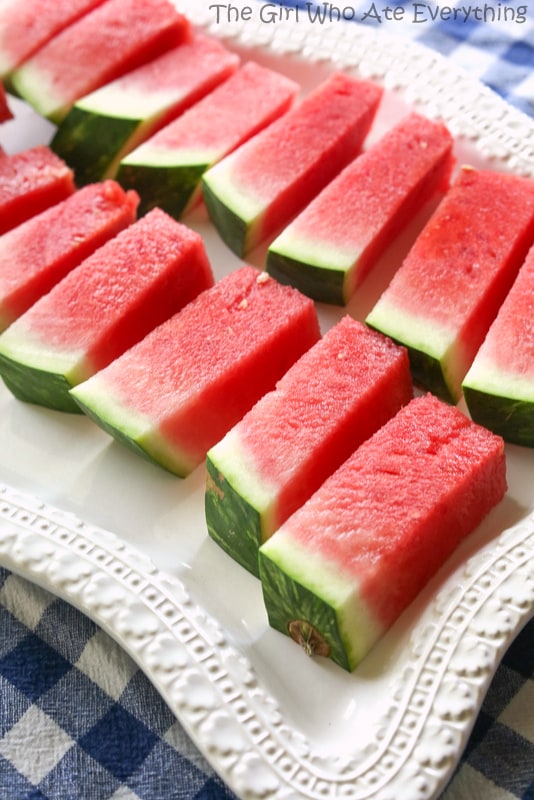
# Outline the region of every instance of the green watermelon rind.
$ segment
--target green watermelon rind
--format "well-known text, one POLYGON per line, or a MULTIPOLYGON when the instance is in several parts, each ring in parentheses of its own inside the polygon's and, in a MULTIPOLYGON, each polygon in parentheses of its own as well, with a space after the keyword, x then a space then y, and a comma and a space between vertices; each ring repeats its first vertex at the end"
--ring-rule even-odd
POLYGON ((25 402, 36 404, 55 410, 74 413, 80 413, 80 409, 69 395, 72 385, 63 374, 51 372, 17 362, 0 353, 0 374, 6 386, 13 395, 18 399, 25 402))
MULTIPOLYGON (((458 398, 452 393, 445 377, 442 362, 437 358, 422 350, 406 344, 412 376, 415 384, 429 391, 447 403, 454 404, 458 403, 458 398)), ((398 345, 404 342, 393 339, 398 345)))
POLYGON ((258 549, 258 562, 264 602, 270 626, 283 633, 290 636, 289 626, 291 622, 302 621, 312 627, 329 647, 328 657, 344 669, 352 672, 384 631, 378 622, 373 618, 359 597, 353 580, 320 554, 314 552, 311 544, 301 545, 283 526, 258 549))
POLYGON ((365 321, 369 327, 387 336, 397 344, 406 348, 409 357, 410 367, 414 383, 424 388, 445 402, 455 405, 461 398, 461 387, 456 375, 449 374, 459 357, 446 329, 441 330, 439 325, 416 320, 394 308, 381 299, 370 312, 365 321))
POLYGON ((211 221, 223 242, 239 257, 243 258, 250 247, 248 242, 250 227, 250 221, 238 210, 234 210, 219 194, 212 183, 211 169, 202 176, 202 195, 211 221))
POLYGON ((463 387, 464 398, 470 415, 473 420, 500 436, 508 443, 534 448, 534 392, 531 400, 514 397, 512 393, 506 394, 506 382, 502 384, 500 392, 489 391, 482 387, 464 382, 463 387))
POLYGON ((346 644, 341 636, 337 613, 331 604, 287 574, 277 563, 266 555, 261 548, 258 552, 259 573, 262 586, 264 602, 270 627, 289 636, 289 623, 294 620, 301 620, 307 622, 315 628, 329 647, 329 657, 346 671, 352 671, 354 665, 349 657, 346 644))
POLYGON ((209 165, 201 163, 197 164, 172 165, 154 164, 137 164, 123 159, 116 174, 116 179, 125 190, 133 189, 139 193, 140 199, 138 213, 140 217, 156 206, 167 212, 171 216, 176 219, 180 219, 188 210, 195 198, 199 195, 202 176, 209 165))
POLYGON ((257 509, 239 492, 235 490, 231 483, 220 471, 208 454, 206 459, 207 479, 205 498, 205 517, 209 535, 220 547, 238 563, 259 578, 258 549, 261 544, 258 533, 261 528, 261 516, 257 509))
POLYGON ((49 77, 34 65, 30 59, 11 72, 9 79, 9 87, 12 92, 26 101, 42 116, 56 124, 60 124, 68 111, 63 102, 63 98, 55 95, 53 85, 49 77))
POLYGON ((65 160, 74 171, 77 185, 81 186, 114 176, 118 161, 139 127, 139 120, 120 117, 103 116, 94 111, 74 106, 66 116, 53 137, 50 146, 57 155, 65 160))
POLYGON ((147 461, 179 477, 186 477, 191 470, 190 465, 186 464, 185 459, 181 463, 175 451, 170 453, 168 442, 158 434, 150 419, 127 408, 125 404, 114 398, 105 385, 101 386, 98 372, 94 376, 72 388, 70 394, 73 401, 83 413, 114 439, 147 461))
POLYGON ((313 264, 299 260, 272 246, 267 251, 266 269, 269 274, 281 283, 293 286, 309 297, 317 301, 342 306, 346 305, 348 301, 346 285, 349 271, 343 267, 313 264))

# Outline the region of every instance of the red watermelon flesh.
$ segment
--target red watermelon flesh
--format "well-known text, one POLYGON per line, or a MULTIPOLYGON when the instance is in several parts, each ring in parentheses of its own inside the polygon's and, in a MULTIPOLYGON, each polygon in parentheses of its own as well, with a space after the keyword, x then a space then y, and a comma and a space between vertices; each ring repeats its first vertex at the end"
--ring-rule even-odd
POLYGON ((463 168, 449 191, 421 233, 388 287, 366 319, 368 323, 408 347, 416 380, 445 399, 456 401, 461 398, 461 382, 514 280, 534 238, 534 180, 495 171, 463 168))
POLYGON ((260 549, 261 571, 269 617, 281 629, 297 620, 305 620, 320 634, 325 634, 332 656, 350 670, 409 605, 457 547, 504 496, 506 489, 505 453, 502 439, 476 424, 456 408, 430 395, 414 399, 365 442, 260 549), (284 605, 279 581, 299 582, 294 609, 284 605), (338 626, 339 642, 325 630, 318 611, 328 606, 338 626), (298 599, 308 588, 317 600, 317 619, 312 618, 313 608, 303 612, 298 599))
POLYGON ((6 122, 14 117, 9 106, 4 86, 0 80, 0 123, 6 122))
POLYGON ((185 476, 204 460, 206 453, 253 405, 320 336, 314 303, 290 287, 284 287, 265 274, 249 266, 244 266, 222 279, 106 368, 72 390, 71 395, 95 421, 114 436, 177 475, 185 476))
POLYGON ((338 274, 336 297, 339 302, 346 303, 393 238, 431 198, 448 188, 454 159, 452 153, 453 139, 447 128, 414 112, 404 118, 371 147, 347 166, 297 217, 270 246, 268 256, 268 271, 280 279, 291 283, 303 291, 317 283, 315 299, 328 301, 333 275, 338 274))
POLYGON ((265 395, 207 454, 209 477, 207 485, 206 516, 210 535, 239 562, 257 575, 257 549, 321 484, 355 449, 412 398, 412 383, 406 350, 346 315, 285 374, 273 391, 265 395), (244 510, 238 526, 235 521, 241 503, 244 510))
POLYGON ((286 114, 235 150, 206 172, 203 178, 204 198, 213 221, 226 243, 239 255, 243 255, 283 227, 359 152, 373 120, 383 93, 383 89, 371 81, 359 81, 345 74, 334 73, 286 114))
POLYGON ((100 5, 104 0, 4 0, 0 6, 0 75, 7 75, 55 35, 85 14, 100 5))
POLYGON ((35 216, 2 236, 0 240, 0 330, 3 330, 53 287, 61 279, 99 247, 136 219, 138 197, 134 191, 126 192, 114 181, 106 181, 82 188, 63 201, 35 216))
POLYGON ((90 92, 153 59, 163 51, 191 37, 189 23, 168 0, 108 0, 66 28, 53 38, 12 73, 11 80, 17 92, 45 117, 59 122, 76 101, 90 92))
POLYGON ((44 210, 70 196, 76 190, 72 171, 64 161, 45 145, 39 145, 18 153, 7 155, 0 160, 0 234, 4 233, 44 210))
POLYGON ((235 74, 176 120, 154 135, 147 144, 155 150, 168 152, 172 161, 174 152, 197 150, 206 151, 208 162, 219 159, 251 137, 290 108, 299 90, 298 84, 281 74, 249 60, 235 74))
POLYGON ((75 268, 0 335, 0 372, 5 382, 15 395, 25 400, 67 410, 79 410, 67 393, 70 387, 101 369, 213 283, 211 267, 200 235, 180 224, 158 209, 154 210, 113 237, 75 268))

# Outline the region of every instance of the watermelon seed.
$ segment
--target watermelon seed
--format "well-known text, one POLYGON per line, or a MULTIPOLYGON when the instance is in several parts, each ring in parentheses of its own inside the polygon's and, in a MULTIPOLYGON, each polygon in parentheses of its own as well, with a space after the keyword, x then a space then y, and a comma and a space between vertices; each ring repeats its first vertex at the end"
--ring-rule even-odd
POLYGON ((330 650, 328 643, 320 633, 308 622, 304 620, 293 620, 288 623, 288 632, 292 639, 304 649, 305 653, 309 656, 315 655, 328 657, 330 650))

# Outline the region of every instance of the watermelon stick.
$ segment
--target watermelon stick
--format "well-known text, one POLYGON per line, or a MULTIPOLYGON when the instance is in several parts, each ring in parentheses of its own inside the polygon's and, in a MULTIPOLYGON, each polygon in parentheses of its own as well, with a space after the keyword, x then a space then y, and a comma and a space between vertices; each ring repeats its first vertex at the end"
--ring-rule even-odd
POLYGON ((388 630, 459 545, 503 497, 506 490, 504 441, 475 423, 456 408, 429 394, 413 400, 369 438, 259 550, 260 575, 270 625, 300 643, 308 654, 322 654, 352 672, 377 641, 388 630))
POLYGON ((299 90, 298 84, 277 72, 250 61, 245 64, 231 77, 179 117, 134 150, 121 161, 117 178, 125 188, 134 188, 141 196, 140 215, 156 205, 178 219, 190 210, 201 197, 201 178, 205 171, 234 149, 290 109, 299 90))
POLYGON ((78 186, 107 177, 115 177, 120 159, 146 138, 198 100, 231 75, 238 66, 239 58, 214 38, 198 35, 190 41, 173 48, 140 67, 94 91, 77 101, 62 122, 51 142, 52 149, 74 169, 78 186))
POLYGON ((446 401, 457 403, 462 397, 461 383, 516 276, 534 237, 534 180, 510 174, 464 167, 417 239, 389 285, 367 317, 366 323, 408 347, 414 380, 446 401))
POLYGON ((452 150, 453 140, 445 125, 431 121, 419 114, 413 113, 403 119, 372 146, 344 169, 284 230, 269 247, 267 258, 267 271, 279 280, 293 285, 316 300, 344 305, 348 303, 363 280, 393 239, 424 205, 448 188, 453 162, 452 150))
POLYGON ((254 574, 258 576, 258 548, 320 485, 360 444, 412 398, 412 383, 406 350, 346 315, 289 369, 273 391, 265 395, 207 454, 206 518, 209 535, 231 556, 254 574))
POLYGON ((213 276, 201 236, 154 208, 150 213, 121 231, 95 251, 35 303, 0 335, 0 373, 7 386, 18 399, 64 411, 81 412, 68 390, 101 369, 214 282, 213 276))
POLYGON ((373 120, 383 93, 383 89, 371 81, 360 81, 341 73, 334 73, 301 101, 298 105, 224 158, 203 175, 203 195, 210 217, 225 243, 239 256, 244 256, 283 227, 359 152, 373 120))
POLYGON ((223 278, 105 368, 71 390, 71 396, 90 417, 106 431, 144 457, 183 478, 204 462, 207 451, 229 430, 319 337, 318 317, 313 302, 292 288, 282 286, 265 273, 245 265, 223 278))
POLYGON ((534 448, 534 245, 530 251, 514 283, 472 364, 463 382, 463 393, 472 418, 502 436, 508 442, 534 448))
POLYGON ((10 74, 10 80, 14 90, 43 116, 58 124, 77 100, 98 88, 137 67, 190 37, 191 28, 186 18, 179 14, 169 0, 107 0, 59 32, 10 74))

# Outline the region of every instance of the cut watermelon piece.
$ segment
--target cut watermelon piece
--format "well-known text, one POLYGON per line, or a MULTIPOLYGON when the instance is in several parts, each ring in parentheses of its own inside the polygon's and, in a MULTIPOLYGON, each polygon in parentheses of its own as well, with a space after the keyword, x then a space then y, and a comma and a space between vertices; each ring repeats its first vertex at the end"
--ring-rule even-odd
POLYGON ((413 400, 360 447, 259 550, 260 573, 269 622, 276 629, 295 638, 311 654, 320 652, 351 672, 447 560, 462 540, 467 537, 506 493, 506 481, 504 445, 502 439, 468 419, 462 412, 429 394, 413 400))
POLYGON ((105 84, 149 61, 164 51, 191 37, 189 23, 168 0, 107 0, 56 35, 12 73, 11 82, 16 92, 42 115, 55 122, 60 122, 76 101, 105 84))
POLYGON ((63 160, 44 145, 39 145, 18 153, 7 155, 0 160, 0 234, 4 233, 44 210, 69 197, 76 189, 72 171, 63 160))
POLYGON ((164 124, 178 115, 231 75, 238 68, 239 58, 214 38, 198 35, 191 40, 167 51, 157 58, 100 88, 79 100, 68 113, 51 142, 51 147, 74 169, 77 183, 81 185, 106 177, 115 177, 121 158, 164 124))
POLYGON ((470 413, 473 419, 503 437, 508 442, 534 448, 534 246, 530 251, 515 281, 472 364, 463 382, 463 392, 470 413))
POLYGON ((119 233, 82 262, 0 335, 0 373, 7 386, 17 398, 60 410, 80 412, 79 407, 70 396, 69 389, 105 366, 214 282, 213 277, 201 237, 158 209, 154 210, 119 233))
POLYGON ((204 461, 207 452, 252 406, 319 337, 318 319, 313 303, 295 290, 281 285, 268 276, 247 265, 231 273, 107 367, 71 391, 72 396, 95 422, 117 439, 145 457, 183 478, 204 461))
POLYGON ((37 50, 62 30, 85 14, 101 4, 104 0, 22 0, 2 0, 0 7, 0 75, 8 78, 10 73, 37 50))
POLYGON ((277 72, 252 62, 247 62, 237 73, 177 119, 166 126, 123 159, 117 177, 124 187, 137 189, 141 197, 140 215, 156 204, 177 219, 194 206, 200 197, 201 178, 206 170, 269 124, 289 110, 299 90, 298 84, 277 72))
POLYGON ((271 244, 267 258, 267 271, 280 281, 291 284, 316 300, 343 305, 347 304, 371 268, 401 229, 409 223, 417 211, 439 193, 444 193, 448 187, 453 163, 451 134, 445 126, 414 113, 408 116, 342 171, 271 244))
POLYGON ((240 256, 245 255, 284 226, 359 152, 373 120, 383 93, 383 89, 371 81, 359 81, 347 75, 334 73, 290 111, 209 169, 203 176, 203 195, 210 217, 225 243, 240 256))
POLYGON ((412 384, 407 353, 389 340, 346 315, 287 372, 273 391, 265 395, 207 454, 208 473, 205 504, 207 526, 210 536, 237 561, 254 574, 258 576, 258 548, 323 482, 355 449, 412 398, 412 384))
POLYGON ((6 122, 14 117, 9 106, 7 97, 3 83, 0 80, 0 123, 6 122))
POLYGON ((421 233, 388 287, 367 317, 368 324, 408 347, 414 380, 447 401, 456 402, 462 397, 461 384, 473 359, 515 278, 534 238, 534 183, 532 179, 486 170, 463 168, 453 185, 421 233))
POLYGON ((116 182, 107 181, 82 188, 63 201, 35 216, 2 236, 0 240, 0 331, 4 330, 76 266, 121 230, 135 221, 138 197, 134 191, 125 192, 116 182))

